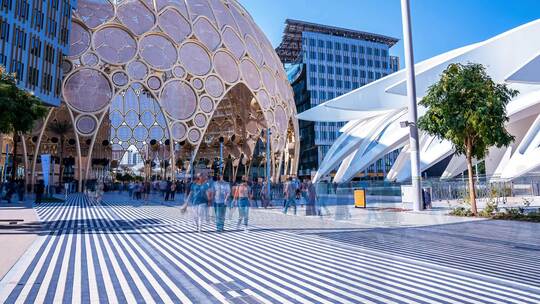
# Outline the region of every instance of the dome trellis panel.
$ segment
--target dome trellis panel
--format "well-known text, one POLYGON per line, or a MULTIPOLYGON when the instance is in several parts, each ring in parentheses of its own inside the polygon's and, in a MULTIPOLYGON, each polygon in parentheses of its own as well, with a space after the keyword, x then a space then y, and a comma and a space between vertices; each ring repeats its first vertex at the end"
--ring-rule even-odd
MULTIPOLYGON (((96 137, 100 124, 108 121, 115 137, 110 139, 118 149, 132 141, 140 144, 151 137, 170 138, 176 141, 185 140, 197 150, 203 140, 209 140, 205 134, 219 106, 225 99, 234 103, 235 96, 228 93, 240 83, 248 89, 262 113, 251 116, 266 120, 262 125, 273 129, 273 153, 282 153, 290 139, 287 135, 290 121, 295 135, 292 140, 298 143, 298 128, 292 91, 279 61, 271 45, 248 13, 234 0, 167 0, 147 1, 131 0, 111 2, 107 0, 80 0, 74 15, 69 55, 66 59, 66 72, 63 87, 64 101, 76 117, 84 114, 86 118, 78 120, 77 130, 83 135, 96 137), (150 110, 140 108, 141 99, 152 99, 156 105, 150 110), (105 119, 90 120, 88 115, 105 119)), ((252 122, 249 133, 257 133, 252 122)))

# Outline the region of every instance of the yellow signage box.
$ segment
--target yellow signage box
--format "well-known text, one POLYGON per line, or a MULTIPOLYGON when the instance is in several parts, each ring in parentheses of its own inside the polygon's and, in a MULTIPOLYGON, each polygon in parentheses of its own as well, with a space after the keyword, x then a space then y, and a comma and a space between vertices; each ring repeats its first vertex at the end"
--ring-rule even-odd
POLYGON ((355 189, 354 192, 354 204, 355 208, 366 208, 366 200, 365 189, 355 189))

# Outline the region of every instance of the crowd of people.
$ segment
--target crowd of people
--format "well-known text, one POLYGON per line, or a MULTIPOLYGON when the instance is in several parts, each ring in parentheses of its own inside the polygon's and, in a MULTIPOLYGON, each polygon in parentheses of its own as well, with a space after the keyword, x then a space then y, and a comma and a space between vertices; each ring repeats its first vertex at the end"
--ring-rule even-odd
MULTIPOLYGON (((84 191, 95 203, 100 204, 105 190, 116 189, 120 193, 127 192, 132 200, 147 202, 152 194, 152 200, 158 194, 160 200, 173 201, 179 196, 182 204, 181 210, 185 211, 189 209, 195 223, 196 231, 202 231, 203 223, 209 223, 213 216, 217 232, 225 231, 225 219, 237 218, 236 228, 248 231, 250 208, 267 208, 271 207, 280 208, 285 215, 290 209, 296 216, 299 206, 304 207, 307 216, 320 215, 325 207, 317 203, 315 187, 310 180, 306 179, 302 182, 295 176, 288 177, 284 184, 272 184, 270 190, 266 182, 259 179, 249 180, 247 176, 242 177, 241 181, 233 183, 228 181, 223 175, 209 178, 205 173, 199 173, 194 180, 177 180, 165 179, 150 181, 141 181, 123 182, 114 187, 107 185, 101 180, 90 181, 85 184, 84 191)), ((5 182, 0 185, 1 197, 10 203, 16 193, 20 201, 24 200, 25 184, 23 180, 5 182)), ((33 187, 36 195, 36 203, 40 203, 45 190, 42 180, 33 187)), ((66 198, 68 194, 74 192, 74 183, 65 183, 63 191, 66 198)))
POLYGON ((20 202, 24 201, 25 187, 26 187, 25 183, 23 179, 19 179, 17 180, 11 180, 1 183, 0 184, 0 200, 4 200, 11 204, 14 198, 20 202))

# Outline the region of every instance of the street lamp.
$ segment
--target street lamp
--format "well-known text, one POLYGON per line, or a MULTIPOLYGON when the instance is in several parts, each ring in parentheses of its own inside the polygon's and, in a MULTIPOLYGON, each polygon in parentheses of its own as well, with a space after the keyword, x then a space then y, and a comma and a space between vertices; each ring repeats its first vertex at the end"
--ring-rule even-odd
POLYGON ((270 176, 271 172, 270 167, 271 160, 270 159, 270 143, 271 129, 267 127, 266 134, 266 167, 267 187, 267 191, 268 197, 270 197, 271 189, 271 180, 270 176))
POLYGON ((417 123, 417 105, 416 94, 415 77, 414 60, 412 42, 412 36, 410 16, 410 5, 409 0, 401 0, 401 4, 404 44, 404 48, 407 78, 407 93, 409 101, 409 105, 408 109, 409 115, 409 121, 399 123, 403 127, 409 127, 409 135, 410 143, 409 147, 411 162, 411 175, 413 192, 413 210, 418 211, 422 210, 421 197, 421 187, 420 164, 419 145, 417 123))

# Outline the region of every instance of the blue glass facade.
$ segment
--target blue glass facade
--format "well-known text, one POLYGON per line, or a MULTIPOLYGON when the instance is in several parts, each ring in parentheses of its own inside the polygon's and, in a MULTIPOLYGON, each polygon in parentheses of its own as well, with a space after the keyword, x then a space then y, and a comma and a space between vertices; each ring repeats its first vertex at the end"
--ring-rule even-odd
MULTIPOLYGON (((312 107, 346 93, 398 70, 399 65, 397 57, 389 55, 389 45, 384 43, 338 36, 322 33, 303 31, 302 36, 302 50, 301 59, 306 69, 307 87, 310 97, 310 106, 312 107)), ((321 162, 331 146, 340 134, 339 130, 345 124, 341 122, 315 122, 313 126, 314 130, 314 143, 317 148, 317 164, 321 162)), ((308 170, 317 168, 303 168, 308 170)))
POLYGON ((62 64, 63 56, 68 53, 69 43, 69 34, 71 23, 71 12, 77 3, 73 0, 1 0, 0 13, 0 65, 4 66, 8 72, 15 73, 21 88, 32 92, 47 104, 57 106, 61 103, 62 64))

